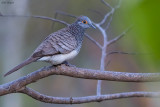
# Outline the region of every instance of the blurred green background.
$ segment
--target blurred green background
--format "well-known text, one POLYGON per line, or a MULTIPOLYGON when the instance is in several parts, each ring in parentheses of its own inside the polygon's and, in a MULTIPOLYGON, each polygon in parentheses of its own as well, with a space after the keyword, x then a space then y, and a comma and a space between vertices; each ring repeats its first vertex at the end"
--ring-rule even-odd
MULTIPOLYGON (((159 44, 160 38, 160 1, 158 0, 150 1, 152 0, 122 0, 121 7, 114 13, 112 22, 110 27, 107 31, 110 40, 115 37, 125 30, 128 26, 133 25, 133 28, 119 41, 108 48, 108 51, 120 51, 137 53, 137 55, 111 55, 106 61, 112 60, 106 69, 106 70, 110 70, 124 72, 159 72, 160 58, 159 44)), ((5 78, 4 79, 3 74, 28 57, 47 35, 59 29, 65 27, 61 24, 57 23, 53 26, 53 22, 47 20, 31 18, 17 17, 0 17, 0 83, 2 84, 16 79, 19 77, 27 74, 49 64, 41 62, 37 62, 25 67, 17 72, 5 78)), ((82 15, 86 15, 96 22, 100 21, 106 13, 111 10, 98 0, 44 0, 0 0, 0 12, 5 15, 39 15, 43 16, 54 17, 57 9, 77 16, 82 15)), ((58 96, 63 97, 96 95, 96 85, 97 81, 93 80, 78 79, 64 76, 50 76, 35 83, 28 86, 42 93, 53 96, 58 96)), ((159 107, 160 104, 159 99, 137 98, 131 98, 106 101, 99 103, 91 103, 76 105, 66 105, 48 104, 37 101, 25 95, 19 94, 12 94, 0 97, 0 107, 10 107, 14 105, 16 107, 77 107, 116 107, 120 105, 123 107, 159 107)), ((91 42, 86 38, 84 38, 83 46, 78 56, 70 62, 78 67, 94 69, 99 69, 101 53, 99 49, 91 42)), ((119 82, 103 81, 102 88, 102 94, 133 91, 159 91, 160 87, 159 82, 153 83, 131 83, 119 82)), ((102 44, 103 44, 102 36, 98 30, 90 29, 86 32, 102 44)), ((74 19, 62 15, 58 15, 58 19, 72 23, 74 19)), ((105 0, 113 6, 117 4, 118 0, 105 0)))

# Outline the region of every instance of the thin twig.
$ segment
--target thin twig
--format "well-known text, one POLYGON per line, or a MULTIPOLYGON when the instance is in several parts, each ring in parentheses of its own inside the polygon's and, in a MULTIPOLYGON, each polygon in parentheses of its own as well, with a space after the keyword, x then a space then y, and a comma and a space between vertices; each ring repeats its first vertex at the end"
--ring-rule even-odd
POLYGON ((129 27, 123 32, 118 36, 113 39, 109 41, 108 40, 107 46, 109 46, 114 43, 120 39, 125 35, 126 35, 126 34, 130 29, 131 31, 132 26, 129 27))
MULTIPOLYGON (((54 29, 55 23, 54 21, 51 26, 52 29, 54 29)), ((54 18, 55 19, 57 19, 58 15, 59 14, 55 13, 54 18)))
POLYGON ((121 2, 121 0, 119 0, 118 4, 113 8, 112 7, 111 15, 110 19, 105 29, 106 31, 108 29, 112 21, 114 12, 116 9, 120 8, 121 2))
POLYGON ((112 11, 108 13, 104 16, 104 18, 97 24, 101 25, 105 23, 108 18, 112 13, 112 11))
MULTIPOLYGON (((61 20, 55 19, 49 17, 43 16, 32 16, 31 17, 36 18, 38 18, 45 19, 57 22, 61 23, 65 25, 71 25, 66 22, 61 20)), ((31 16, 29 16, 26 17, 30 17, 31 16)))
POLYGON ((0 15, 0 17, 25 17, 32 18, 30 17, 35 18, 37 18, 49 20, 61 23, 65 25, 69 25, 67 22, 60 20, 48 17, 44 16, 38 16, 32 15, 28 16, 16 15, 0 15))
POLYGON ((105 57, 107 57, 114 54, 124 54, 133 55, 137 55, 139 53, 133 53, 123 52, 117 51, 113 51, 106 54, 108 55, 105 57))
POLYGON ((106 5, 106 6, 111 8, 111 11, 105 15, 103 19, 97 24, 101 25, 104 24, 110 15, 113 14, 115 9, 109 4, 103 0, 101 0, 102 3, 106 5))
POLYGON ((114 14, 115 10, 119 8, 121 4, 121 0, 119 2, 114 8, 109 4, 103 0, 101 0, 102 2, 103 3, 107 6, 111 8, 111 11, 104 16, 105 17, 101 20, 102 21, 97 24, 101 25, 104 24, 108 18, 110 16, 111 16, 110 20, 107 25, 105 29, 109 29, 108 28, 112 20, 113 12, 114 14))
POLYGON ((78 17, 72 14, 67 13, 62 11, 57 10, 56 13, 67 16, 74 18, 76 18, 78 17))
POLYGON ((103 0, 100 1, 108 7, 112 9, 113 7, 109 4, 103 0))
POLYGON ((118 4, 113 8, 117 9, 120 8, 122 0, 118 0, 118 4))
POLYGON ((109 27, 111 23, 113 18, 113 14, 111 14, 109 21, 107 24, 108 25, 104 28, 106 31, 109 27))
POLYGON ((102 49, 102 46, 94 39, 86 33, 85 32, 85 36, 94 43, 101 49, 102 49))

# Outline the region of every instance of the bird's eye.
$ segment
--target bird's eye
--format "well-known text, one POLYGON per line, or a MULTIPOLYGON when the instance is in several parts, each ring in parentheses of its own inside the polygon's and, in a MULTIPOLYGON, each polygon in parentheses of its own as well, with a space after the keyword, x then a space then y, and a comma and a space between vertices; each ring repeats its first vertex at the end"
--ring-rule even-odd
POLYGON ((85 20, 83 20, 82 23, 86 24, 89 23, 85 20))

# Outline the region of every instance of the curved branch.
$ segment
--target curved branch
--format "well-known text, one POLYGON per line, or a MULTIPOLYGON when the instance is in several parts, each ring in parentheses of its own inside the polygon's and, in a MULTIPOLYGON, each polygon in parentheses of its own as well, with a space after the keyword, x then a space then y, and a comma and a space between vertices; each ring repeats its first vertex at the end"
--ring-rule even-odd
POLYGON ((119 99, 124 98, 139 97, 160 97, 160 92, 127 92, 121 93, 109 94, 97 96, 93 96, 77 97, 54 97, 45 95, 38 92, 30 88, 27 88, 26 86, 26 88, 20 91, 19 92, 27 95, 39 101, 47 103, 62 104, 79 104, 84 103, 95 102, 99 102, 107 100, 119 99))
POLYGON ((74 18, 76 18, 78 17, 72 14, 67 13, 62 11, 57 10, 56 13, 67 16, 74 18))
POLYGON ((49 17, 43 16, 36 16, 34 15, 28 16, 14 15, 4 15, 0 14, 0 17, 26 17, 31 18, 29 17, 36 18, 45 19, 57 22, 61 23, 65 25, 69 25, 67 22, 60 20, 49 17))
POLYGON ((73 67, 69 67, 63 64, 56 67, 51 66, 49 67, 45 67, 31 73, 26 76, 22 77, 18 79, 5 84, 0 85, 0 96, 11 93, 16 92, 20 90, 27 85, 35 82, 40 79, 44 78, 51 75, 61 75, 78 78, 90 79, 99 80, 119 81, 126 82, 149 82, 160 81, 160 73, 131 73, 121 72, 107 71, 99 72, 99 70, 86 69, 73 67))

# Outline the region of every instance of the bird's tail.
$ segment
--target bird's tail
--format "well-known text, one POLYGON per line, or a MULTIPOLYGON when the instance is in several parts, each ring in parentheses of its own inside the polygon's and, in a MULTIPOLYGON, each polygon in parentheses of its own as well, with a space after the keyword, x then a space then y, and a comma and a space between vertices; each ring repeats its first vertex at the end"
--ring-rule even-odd
POLYGON ((18 70, 26 65, 30 64, 30 63, 35 61, 39 59, 40 58, 35 58, 31 57, 27 59, 20 64, 15 67, 9 71, 4 75, 4 77, 18 70))

